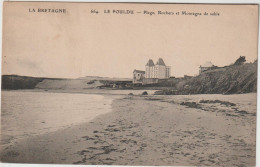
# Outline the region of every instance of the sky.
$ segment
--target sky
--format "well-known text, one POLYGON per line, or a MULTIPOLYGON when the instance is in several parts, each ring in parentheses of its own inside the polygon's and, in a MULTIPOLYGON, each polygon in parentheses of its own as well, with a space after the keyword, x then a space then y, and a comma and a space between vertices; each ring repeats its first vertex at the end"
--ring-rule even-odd
POLYGON ((197 75, 199 71, 199 66, 210 60, 216 66, 224 66, 233 63, 240 56, 246 56, 247 62, 252 62, 257 59, 258 7, 254 5, 211 5, 155 4, 83 3, 26 2, 4 2, 3 33, 3 57, 2 74, 11 74, 40 77, 72 78, 92 76, 131 78, 134 69, 145 70, 145 65, 150 58, 155 62, 162 57, 167 66, 171 66, 171 75, 177 77, 185 75, 197 75), (114 10, 131 10, 140 11, 141 14, 128 15, 124 14, 106 14, 102 13, 105 9, 114 10), (66 13, 29 12, 34 9, 66 9, 66 13), (146 11, 157 13, 159 10, 173 12, 175 15, 156 15, 142 14, 146 11), (182 11, 200 13, 209 12, 208 16, 181 15, 182 11), (92 9, 99 10, 99 14, 90 13, 92 9), (219 13, 219 16, 209 16, 215 12, 219 13), (180 15, 175 14, 180 11, 180 15))

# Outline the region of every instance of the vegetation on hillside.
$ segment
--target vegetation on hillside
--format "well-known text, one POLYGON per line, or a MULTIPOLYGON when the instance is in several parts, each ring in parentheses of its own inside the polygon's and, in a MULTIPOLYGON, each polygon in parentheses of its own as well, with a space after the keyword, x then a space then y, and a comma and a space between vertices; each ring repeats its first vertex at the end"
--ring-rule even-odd
POLYGON ((23 76, 13 75, 3 75, 2 78, 2 89, 9 89, 13 90, 20 89, 34 89, 37 84, 44 80, 44 78, 39 78, 23 76))
MULTIPOLYGON (((201 74, 197 76, 184 80, 182 80, 176 84, 176 86, 171 89, 164 89, 166 90, 156 92, 156 94, 233 94, 255 92, 257 91, 257 60, 253 63, 246 63, 244 64, 237 60, 233 65, 208 71, 201 74)), ((241 60, 241 56, 239 59, 241 60)))

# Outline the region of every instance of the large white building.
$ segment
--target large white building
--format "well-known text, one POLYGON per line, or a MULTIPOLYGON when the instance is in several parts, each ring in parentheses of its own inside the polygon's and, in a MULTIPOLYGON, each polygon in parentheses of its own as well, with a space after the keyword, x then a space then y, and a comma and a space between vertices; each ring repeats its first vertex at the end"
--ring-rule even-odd
POLYGON ((155 78, 162 79, 169 78, 170 76, 170 70, 171 70, 170 66, 166 66, 162 58, 159 58, 159 59, 155 65, 152 59, 149 59, 149 60, 146 65, 145 68, 145 78, 155 78))

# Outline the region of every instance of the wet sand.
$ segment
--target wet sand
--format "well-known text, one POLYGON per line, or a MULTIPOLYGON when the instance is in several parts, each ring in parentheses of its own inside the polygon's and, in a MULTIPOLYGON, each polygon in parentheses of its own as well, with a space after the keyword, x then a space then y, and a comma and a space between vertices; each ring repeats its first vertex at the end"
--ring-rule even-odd
POLYGON ((256 94, 246 94, 234 96, 215 95, 175 96, 126 96, 120 99, 114 100, 112 104, 112 112, 97 117, 89 123, 73 126, 69 128, 29 138, 18 143, 10 145, 2 150, 1 157, 2 161, 7 162, 32 163, 86 164, 127 165, 146 165, 207 166, 255 166, 255 160, 256 110, 256 94))

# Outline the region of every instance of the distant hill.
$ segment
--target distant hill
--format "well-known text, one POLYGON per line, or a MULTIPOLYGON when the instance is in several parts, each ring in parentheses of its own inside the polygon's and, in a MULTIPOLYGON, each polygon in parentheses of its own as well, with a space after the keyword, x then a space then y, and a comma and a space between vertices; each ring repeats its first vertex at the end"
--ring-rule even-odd
POLYGON ((2 78, 2 89, 14 89, 12 90, 19 89, 34 89, 36 85, 44 80, 44 78, 29 77, 25 76, 11 75, 3 75, 2 78))
POLYGON ((8 89, 12 90, 21 89, 43 89, 64 90, 72 90, 70 89, 76 90, 87 89, 96 88, 103 85, 105 80, 106 81, 131 81, 131 79, 122 78, 115 78, 101 77, 91 76, 74 79, 51 78, 41 78, 24 76, 12 75, 3 75, 2 78, 2 89, 8 89))

